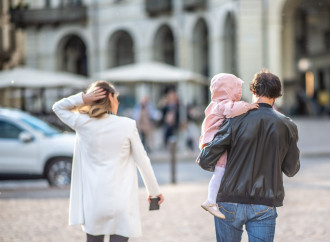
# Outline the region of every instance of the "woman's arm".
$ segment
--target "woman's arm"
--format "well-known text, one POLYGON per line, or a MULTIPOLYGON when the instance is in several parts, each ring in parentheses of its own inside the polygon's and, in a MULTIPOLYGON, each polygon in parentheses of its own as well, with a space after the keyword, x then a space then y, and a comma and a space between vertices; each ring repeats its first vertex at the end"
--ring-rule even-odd
POLYGON ((86 104, 86 105, 90 105, 95 101, 103 98, 106 97, 105 92, 104 90, 98 87, 92 91, 86 94, 85 94, 81 92, 77 94, 71 96, 67 98, 64 98, 57 102, 53 105, 53 110, 56 114, 62 121, 73 129, 75 129, 77 124, 77 121, 79 117, 79 113, 75 112, 73 112, 70 110, 76 106, 86 104))
POLYGON ((53 110, 62 122, 63 122, 69 126, 73 129, 75 129, 79 115, 79 113, 73 112, 69 110, 73 108, 76 106, 84 104, 83 97, 82 98, 83 93, 81 92, 79 93, 66 98, 64 98, 55 103, 52 108, 53 110))
POLYGON ((135 126, 133 132, 133 133, 130 139, 132 150, 133 158, 136 163, 143 180, 146 187, 150 196, 157 196, 161 195, 157 181, 149 159, 140 139, 137 129, 135 124, 135 126))

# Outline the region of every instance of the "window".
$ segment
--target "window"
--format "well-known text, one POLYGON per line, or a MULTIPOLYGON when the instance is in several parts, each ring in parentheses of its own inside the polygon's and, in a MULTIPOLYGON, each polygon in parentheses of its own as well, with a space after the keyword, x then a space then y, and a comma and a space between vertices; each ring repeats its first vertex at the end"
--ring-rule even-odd
POLYGON ((45 122, 39 119, 29 115, 24 115, 20 120, 32 127, 34 129, 40 131, 45 135, 49 136, 58 134, 59 132, 60 131, 45 122))
POLYGON ((8 122, 1 120, 0 121, 0 139, 18 139, 19 137, 19 135, 23 130, 15 125, 12 124, 8 122))

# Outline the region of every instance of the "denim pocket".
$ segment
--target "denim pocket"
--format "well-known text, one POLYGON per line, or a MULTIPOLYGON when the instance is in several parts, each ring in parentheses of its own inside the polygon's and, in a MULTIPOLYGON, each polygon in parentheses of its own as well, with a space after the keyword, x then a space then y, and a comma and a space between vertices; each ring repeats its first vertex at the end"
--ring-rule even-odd
POLYGON ((255 214, 255 218, 258 220, 263 220, 268 218, 277 217, 276 212, 274 207, 270 207, 265 205, 257 205, 251 204, 251 206, 255 214))
POLYGON ((231 203, 221 202, 218 204, 220 211, 226 216, 225 221, 234 221, 236 214, 237 207, 237 203, 231 203))

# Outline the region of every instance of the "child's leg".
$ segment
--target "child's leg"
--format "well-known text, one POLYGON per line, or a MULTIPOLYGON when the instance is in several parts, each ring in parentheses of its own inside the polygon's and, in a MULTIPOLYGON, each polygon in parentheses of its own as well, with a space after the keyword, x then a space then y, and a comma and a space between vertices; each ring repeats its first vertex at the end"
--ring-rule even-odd
POLYGON ((224 175, 225 167, 217 166, 215 166, 215 170, 213 175, 209 183, 208 190, 208 201, 213 204, 215 204, 217 196, 220 186, 223 175, 224 175))

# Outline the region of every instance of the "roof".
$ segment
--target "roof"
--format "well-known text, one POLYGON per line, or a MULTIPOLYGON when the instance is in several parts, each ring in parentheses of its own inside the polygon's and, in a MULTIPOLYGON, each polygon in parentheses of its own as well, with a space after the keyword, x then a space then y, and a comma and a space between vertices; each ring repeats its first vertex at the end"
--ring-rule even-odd
POLYGON ((187 70, 177 67, 162 63, 154 62, 140 62, 142 63, 137 63, 113 68, 100 72, 92 74, 94 79, 100 79, 113 82, 141 82, 164 83, 190 82, 194 82, 202 84, 207 84, 207 78, 200 74, 187 70))
POLYGON ((57 72, 34 69, 23 67, 18 67, 10 70, 0 71, 0 88, 16 87, 19 88, 40 88, 63 87, 68 87, 85 88, 89 84, 89 80, 86 77, 70 73, 64 72, 57 72))
POLYGON ((16 119, 18 119, 25 116, 29 115, 29 114, 19 109, 13 108, 5 108, 0 106, 0 116, 10 117, 16 119))

